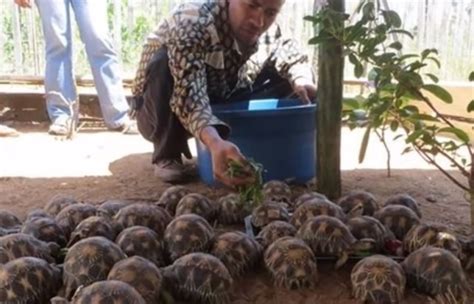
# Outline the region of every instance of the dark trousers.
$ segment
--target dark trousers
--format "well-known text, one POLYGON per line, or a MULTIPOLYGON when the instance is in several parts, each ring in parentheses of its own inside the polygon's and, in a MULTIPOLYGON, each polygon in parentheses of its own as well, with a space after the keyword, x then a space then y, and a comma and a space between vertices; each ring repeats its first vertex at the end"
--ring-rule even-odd
MULTIPOLYGON (((143 137, 154 144, 154 149, 152 162, 155 163, 162 159, 173 158, 180 158, 183 153, 187 158, 191 158, 191 154, 188 147, 187 140, 193 135, 186 131, 177 117, 171 110, 170 105, 170 101, 173 91, 174 81, 169 68, 167 50, 164 46, 154 56, 147 67, 145 84, 143 96, 136 97, 135 108, 138 128, 143 137)), ((289 82, 285 79, 279 76, 274 67, 269 66, 263 69, 252 86, 252 90, 248 89, 241 89, 232 94, 226 102, 230 102, 243 101, 252 99, 271 98, 284 98, 293 94, 292 88, 289 82)), ((211 104, 223 101, 211 100, 211 104)))

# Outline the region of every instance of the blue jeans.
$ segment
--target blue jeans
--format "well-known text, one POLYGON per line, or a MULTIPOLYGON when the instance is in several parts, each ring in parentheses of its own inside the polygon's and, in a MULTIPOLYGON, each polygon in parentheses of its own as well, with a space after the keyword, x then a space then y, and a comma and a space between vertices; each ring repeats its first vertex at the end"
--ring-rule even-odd
POLYGON ((74 79, 71 21, 72 17, 71 8, 78 26, 81 38, 85 46, 87 55, 91 68, 100 103, 101 110, 106 124, 110 128, 118 128, 129 120, 128 112, 129 106, 126 100, 122 84, 121 73, 118 57, 109 38, 107 18, 107 0, 36 0, 42 23, 45 40, 46 65, 45 76, 45 85, 48 115, 52 122, 62 123, 72 117, 71 108, 72 103, 78 100, 74 79))

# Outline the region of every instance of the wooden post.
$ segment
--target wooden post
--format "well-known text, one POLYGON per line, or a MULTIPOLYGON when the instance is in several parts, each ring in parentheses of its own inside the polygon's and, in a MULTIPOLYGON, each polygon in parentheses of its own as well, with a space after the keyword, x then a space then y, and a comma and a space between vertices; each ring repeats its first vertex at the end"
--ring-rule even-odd
MULTIPOLYGON (((317 123, 317 185, 318 191, 324 194, 331 199, 337 199, 341 194, 340 146, 341 134, 341 125, 343 86, 343 81, 344 59, 342 53, 343 50, 341 44, 333 40, 330 40, 321 44, 319 49, 318 72, 319 76, 318 81, 318 98, 317 123)), ((345 12, 345 0, 328 0, 327 6, 337 11, 341 12, 345 12)))

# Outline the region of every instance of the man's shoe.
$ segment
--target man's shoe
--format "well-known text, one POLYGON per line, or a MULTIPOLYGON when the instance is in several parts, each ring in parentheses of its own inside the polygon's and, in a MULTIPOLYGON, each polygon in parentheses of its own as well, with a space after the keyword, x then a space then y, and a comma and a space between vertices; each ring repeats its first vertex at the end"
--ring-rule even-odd
POLYGON ((7 126, 0 124, 0 137, 15 137, 19 136, 19 132, 13 128, 11 128, 7 126))
POLYGON ((64 123, 56 121, 50 125, 48 132, 51 135, 56 135, 63 136, 67 135, 69 130, 67 125, 64 123))
POLYGON ((196 168, 191 165, 185 164, 179 159, 164 159, 159 161, 155 165, 154 173, 156 177, 159 177, 162 181, 170 183, 183 183, 188 181, 197 176, 196 168))

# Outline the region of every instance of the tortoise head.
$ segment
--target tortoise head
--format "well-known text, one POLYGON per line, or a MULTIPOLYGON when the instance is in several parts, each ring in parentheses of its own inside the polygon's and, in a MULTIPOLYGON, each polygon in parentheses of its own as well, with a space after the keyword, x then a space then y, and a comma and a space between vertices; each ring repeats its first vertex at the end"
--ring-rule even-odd
POLYGON ((374 251, 377 245, 377 243, 374 239, 368 238, 362 238, 354 243, 352 249, 356 252, 370 252, 374 251))
POLYGON ((347 214, 348 218, 358 217, 363 215, 364 209, 363 203, 359 201, 359 202, 352 207, 347 214))

